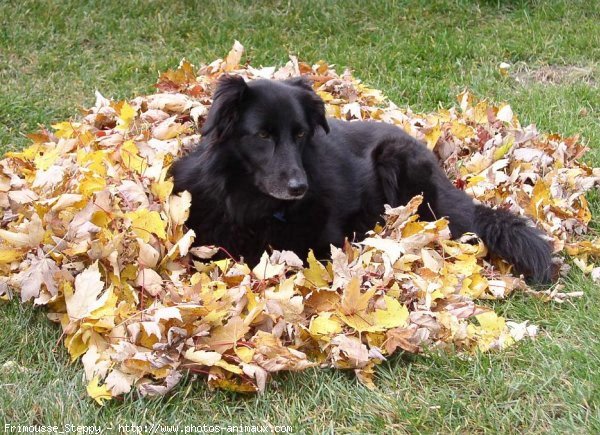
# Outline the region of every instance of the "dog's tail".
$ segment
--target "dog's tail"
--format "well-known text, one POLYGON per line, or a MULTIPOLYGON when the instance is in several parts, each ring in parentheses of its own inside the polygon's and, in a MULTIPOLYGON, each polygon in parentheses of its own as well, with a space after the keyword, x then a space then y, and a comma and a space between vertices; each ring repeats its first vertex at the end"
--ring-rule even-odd
POLYGON ((472 222, 475 232, 484 242, 491 252, 498 255, 513 265, 519 273, 523 274, 535 283, 549 283, 552 278, 552 268, 551 247, 549 242, 543 238, 543 233, 537 229, 529 225, 527 220, 504 210, 495 210, 482 205, 476 205, 472 222))

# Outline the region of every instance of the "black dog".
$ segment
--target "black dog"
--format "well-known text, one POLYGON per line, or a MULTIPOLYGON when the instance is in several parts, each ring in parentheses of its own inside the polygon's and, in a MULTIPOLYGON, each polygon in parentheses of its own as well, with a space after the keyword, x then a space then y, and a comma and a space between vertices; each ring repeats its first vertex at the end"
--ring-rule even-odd
POLYGON ((172 169, 176 191, 188 190, 192 195, 192 206, 188 226, 196 231, 197 243, 221 246, 234 256, 242 256, 249 264, 256 264, 265 249, 292 250, 304 259, 311 248, 319 258, 327 257, 331 244, 341 246, 346 237, 359 240, 380 221, 386 203, 395 206, 404 204, 418 193, 425 197, 418 214, 426 220, 448 216, 452 236, 457 237, 466 232, 474 232, 480 236, 490 251, 507 260, 534 282, 548 282, 551 278, 551 249, 541 232, 528 225, 526 220, 510 213, 475 204, 467 194, 453 186, 438 165, 434 156, 427 148, 395 126, 377 122, 347 122, 326 118, 323 102, 304 79, 282 81, 260 80, 247 83, 240 77, 224 75, 219 82, 214 101, 202 130, 203 139, 195 151, 175 163, 172 169))

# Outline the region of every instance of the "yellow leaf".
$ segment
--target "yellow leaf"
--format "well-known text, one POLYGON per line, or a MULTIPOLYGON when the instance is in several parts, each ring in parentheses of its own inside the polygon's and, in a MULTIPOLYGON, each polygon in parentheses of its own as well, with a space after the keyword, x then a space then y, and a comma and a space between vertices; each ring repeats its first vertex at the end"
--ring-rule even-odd
POLYGON ((433 150, 438 141, 441 136, 442 132, 440 127, 439 125, 435 125, 434 127, 430 129, 426 134, 425 132, 425 138, 427 145, 428 150, 433 150))
POLYGON ((402 293, 402 292, 397 281, 394 281, 393 285, 387 290, 387 295, 393 298, 399 298, 402 293))
POLYGON ((67 139, 72 138, 75 134, 75 129, 79 128, 82 124, 66 121, 51 125, 56 130, 55 135, 59 138, 63 138, 67 139))
POLYGON ((346 288, 344 290, 342 297, 341 308, 341 312, 347 315, 351 315, 358 312, 365 311, 372 297, 377 289, 373 287, 369 289, 364 293, 361 293, 360 288, 360 281, 358 277, 353 277, 346 288))
POLYGON ((42 148, 39 143, 34 143, 34 144, 26 148, 20 152, 7 152, 4 157, 7 157, 29 161, 33 161, 35 157, 39 154, 42 148))
POLYGON ((106 186, 106 179, 102 177, 90 172, 85 177, 81 182, 78 187, 78 191, 82 194, 88 197, 92 195, 95 192, 103 190, 106 186))
POLYGON ((99 211, 93 213, 92 217, 90 220, 90 222, 97 226, 102 228, 106 228, 111 219, 110 215, 103 210, 99 210, 99 211))
POLYGON ((579 205, 579 209, 577 211, 577 217, 583 222, 587 225, 591 220, 592 219, 592 215, 588 202, 584 196, 582 196, 578 198, 579 205))
POLYGON ((507 139, 505 143, 497 148, 494 152, 493 158, 495 161, 500 159, 505 156, 505 155, 512 147, 514 143, 514 139, 512 136, 507 139))
POLYGON ((157 196, 160 201, 163 202, 170 196, 173 190, 174 185, 171 180, 162 181, 151 185, 151 190, 153 194, 157 196))
POLYGON ((259 305, 259 300, 256 293, 255 293, 248 288, 246 291, 246 296, 248 300, 246 307, 250 313, 250 311, 251 311, 259 305))
POLYGON ((124 166, 129 169, 133 170, 139 174, 142 174, 149 166, 147 161, 143 158, 138 155, 138 149, 133 140, 128 140, 121 145, 120 150, 120 155, 124 166))
MULTIPOLYGON (((88 344, 84 341, 82 335, 84 334, 80 328, 75 334, 67 336, 65 339, 65 345, 71 357, 71 361, 74 361, 86 352, 89 348, 88 344)), ((68 315, 67 317, 67 323, 68 321, 68 315)))
POLYGON ((355 330, 359 332, 378 332, 384 329, 374 323, 376 323, 374 318, 373 313, 360 312, 355 314, 346 315, 342 313, 338 312, 338 315, 343 322, 355 330))
POLYGON ((399 301, 385 294, 384 299, 386 306, 386 310, 377 309, 375 312, 375 319, 376 325, 382 328, 389 329, 397 327, 406 327, 409 314, 407 307, 399 302, 399 301))
POLYGON ((103 402, 112 399, 112 396, 107 386, 104 383, 101 387, 99 384, 99 380, 98 375, 91 380, 87 386, 87 391, 88 395, 94 399, 99 405, 103 405, 103 402))
POLYGON ((126 102, 124 102, 121 107, 118 119, 118 124, 115 130, 125 131, 129 129, 131 123, 135 117, 136 113, 135 109, 126 102))
POLYGON ((327 116, 336 118, 341 119, 342 115, 341 111, 341 107, 339 105, 327 104, 326 105, 326 114, 327 116))
POLYGON ((580 258, 574 258, 573 261, 578 268, 585 274, 587 275, 587 274, 591 273, 595 266, 592 262, 592 264, 587 264, 586 261, 580 258))
POLYGON ((77 137, 82 146, 84 146, 88 145, 96 140, 96 136, 89 131, 85 131, 80 134, 77 137))
POLYGON ((257 387, 250 383, 246 382, 239 378, 229 379, 217 378, 209 379, 208 383, 211 388, 219 388, 228 391, 242 393, 253 393, 257 391, 257 387))
POLYGON ((600 257, 600 239, 597 238, 593 240, 588 240, 570 243, 566 245, 566 251, 569 255, 573 256, 578 255, 587 255, 587 254, 600 257))
POLYGON ((487 102, 483 101, 481 101, 474 107, 473 112, 473 119, 476 123, 481 124, 487 124, 488 122, 488 116, 487 114, 488 110, 488 106, 487 102))
POLYGON ((212 330, 209 336, 200 338, 200 343, 208 345, 209 348, 219 353, 222 353, 236 346, 237 342, 250 328, 244 324, 243 320, 238 316, 229 319, 228 323, 226 325, 217 327, 212 330))
POLYGON ((224 260, 219 260, 214 262, 215 265, 224 273, 226 273, 231 264, 231 260, 229 259, 222 259, 224 260))
POLYGON ((359 382, 370 390, 375 390, 376 386, 373 381, 374 371, 373 365, 372 363, 360 369, 355 369, 355 373, 359 382))
POLYGON ((460 140, 465 140, 463 139, 474 137, 475 133, 472 127, 456 121, 451 123, 450 133, 454 136, 460 140))
POLYGON ((2 264, 11 263, 11 262, 19 260, 19 261, 23 258, 24 254, 24 253, 18 250, 6 248, 0 248, 0 263, 2 264))
POLYGON ((184 357, 193 362, 206 366, 212 366, 216 364, 222 357, 220 353, 216 352, 200 350, 201 351, 196 351, 191 348, 186 350, 184 357))
POLYGON ((146 209, 139 209, 135 211, 126 213, 125 216, 127 219, 131 220, 132 228, 136 235, 145 242, 149 242, 151 232, 162 239, 166 239, 166 234, 165 230, 166 226, 166 222, 162 220, 160 214, 156 211, 150 211, 146 209))
POLYGON ((101 326, 106 327, 114 326, 114 320, 116 316, 116 307, 118 300, 118 296, 114 292, 112 288, 107 289, 107 295, 103 305, 95 309, 90 313, 89 318, 92 319, 100 320, 104 319, 107 324, 106 326, 97 323, 95 324, 96 328, 101 326))
POLYGON ((234 349, 234 350, 236 354, 243 362, 247 364, 252 362, 255 351, 256 350, 243 346, 239 346, 234 349))
POLYGON ((313 318, 310 323, 309 330, 310 334, 314 337, 318 338, 321 336, 327 336, 332 335, 338 333, 342 331, 342 326, 340 322, 336 317, 332 317, 332 313, 324 312, 326 313, 320 313, 318 316, 313 318))
POLYGON ((38 170, 46 170, 55 163, 60 155, 60 148, 52 148, 54 149, 45 150, 43 155, 39 155, 35 157, 34 162, 35 165, 38 170))
POLYGON ((105 161, 109 155, 106 151, 100 150, 92 152, 89 152, 83 149, 79 149, 77 152, 77 162, 79 166, 84 167, 94 174, 101 176, 105 176, 107 171, 105 161))
POLYGON ((472 176, 468 178, 467 184, 467 188, 470 188, 477 185, 478 184, 483 181, 486 181, 486 177, 483 175, 475 175, 477 176, 472 176))
POLYGON ((328 287, 331 279, 326 269, 321 263, 317 261, 312 250, 308 253, 308 260, 309 268, 304 270, 304 275, 307 281, 311 284, 318 288, 321 287, 328 287))
POLYGON ((488 332, 499 332, 506 328, 505 318, 498 316, 494 311, 489 311, 475 316, 480 325, 482 329, 488 332))
POLYGON ((487 278, 484 277, 477 273, 475 273, 469 277, 465 278, 462 283, 462 287, 460 291, 460 294, 468 296, 474 299, 480 298, 488 287, 489 285, 487 278))
POLYGON ((231 364, 221 359, 221 360, 216 361, 214 365, 222 368, 232 373, 239 374, 237 375, 242 375, 243 373, 242 369, 241 369, 237 366, 233 364, 231 364))
POLYGON ((42 222, 38 214, 34 214, 29 222, 23 222, 15 228, 17 232, 8 231, 0 228, 0 237, 11 245, 18 248, 33 248, 39 245, 44 240, 45 232, 42 222))
POLYGON ((533 190, 530 204, 528 208, 528 213, 537 219, 540 215, 540 211, 544 206, 552 203, 551 194, 549 187, 540 177, 536 183, 533 190))
POLYGON ((324 91, 320 91, 317 91, 317 93, 322 100, 326 103, 334 99, 333 95, 331 93, 324 91))

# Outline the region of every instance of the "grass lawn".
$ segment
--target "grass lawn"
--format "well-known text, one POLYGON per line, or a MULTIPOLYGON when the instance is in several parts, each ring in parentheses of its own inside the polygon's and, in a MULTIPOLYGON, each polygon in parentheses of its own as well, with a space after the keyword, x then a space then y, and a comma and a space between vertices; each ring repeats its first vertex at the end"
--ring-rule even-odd
MULTIPOLYGON (((28 143, 24 135, 51 123, 79 115, 78 108, 93 104, 95 88, 111 98, 121 99, 152 92, 158 72, 175 66, 183 56, 197 64, 225 55, 236 38, 244 44, 254 65, 283 64, 290 52, 311 63, 320 59, 353 69, 364 82, 383 91, 399 105, 409 105, 420 112, 455 103, 455 95, 466 86, 477 95, 510 102, 523 123, 536 123, 541 130, 571 134, 580 133, 592 149, 586 160, 600 166, 600 5, 598 1, 519 0, 444 1, 258 2, 63 1, 0 1, 0 150, 19 148, 28 143), (502 61, 512 64, 511 77, 502 77, 497 68, 502 61)), ((524 342, 500 354, 396 356, 377 370, 377 391, 368 391, 350 375, 328 369, 278 375, 263 396, 243 396, 208 391, 203 381, 189 378, 167 398, 135 401, 132 396, 100 407, 87 397, 80 363, 70 364, 57 327, 46 320, 43 312, 12 302, 0 305, 0 424, 51 424, 95 424, 105 428, 119 424, 263 425, 291 425, 296 432, 401 432, 600 433, 600 288, 575 270, 565 280, 567 291, 584 290, 584 297, 558 306, 519 295, 494 304, 499 313, 516 320, 530 319, 544 329, 537 341, 524 342)), ((591 196, 596 230, 600 229, 600 194, 591 196)))

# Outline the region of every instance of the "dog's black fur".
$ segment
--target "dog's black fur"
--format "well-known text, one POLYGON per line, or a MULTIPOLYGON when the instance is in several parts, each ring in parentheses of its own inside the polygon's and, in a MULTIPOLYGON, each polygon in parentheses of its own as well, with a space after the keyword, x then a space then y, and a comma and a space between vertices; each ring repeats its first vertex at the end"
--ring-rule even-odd
POLYGON ((319 258, 327 257, 331 244, 341 246, 346 238, 358 240, 380 220, 386 203, 395 206, 406 204, 414 195, 423 194, 425 199, 418 213, 426 220, 448 216, 452 236, 457 237, 466 232, 478 233, 491 252, 507 260, 534 282, 548 282, 551 278, 551 249, 541 232, 529 225, 526 220, 508 212, 475 204, 467 194, 453 186, 438 165, 434 156, 427 148, 395 126, 376 122, 346 122, 326 118, 323 102, 303 78, 283 81, 259 80, 247 83, 240 77, 224 76, 219 82, 214 101, 202 130, 203 137, 197 149, 175 163, 172 169, 176 191, 188 190, 192 195, 192 206, 188 226, 196 231, 196 243, 222 246, 234 256, 242 256, 249 264, 256 264, 264 249, 292 250, 304 259, 311 248, 319 258))

